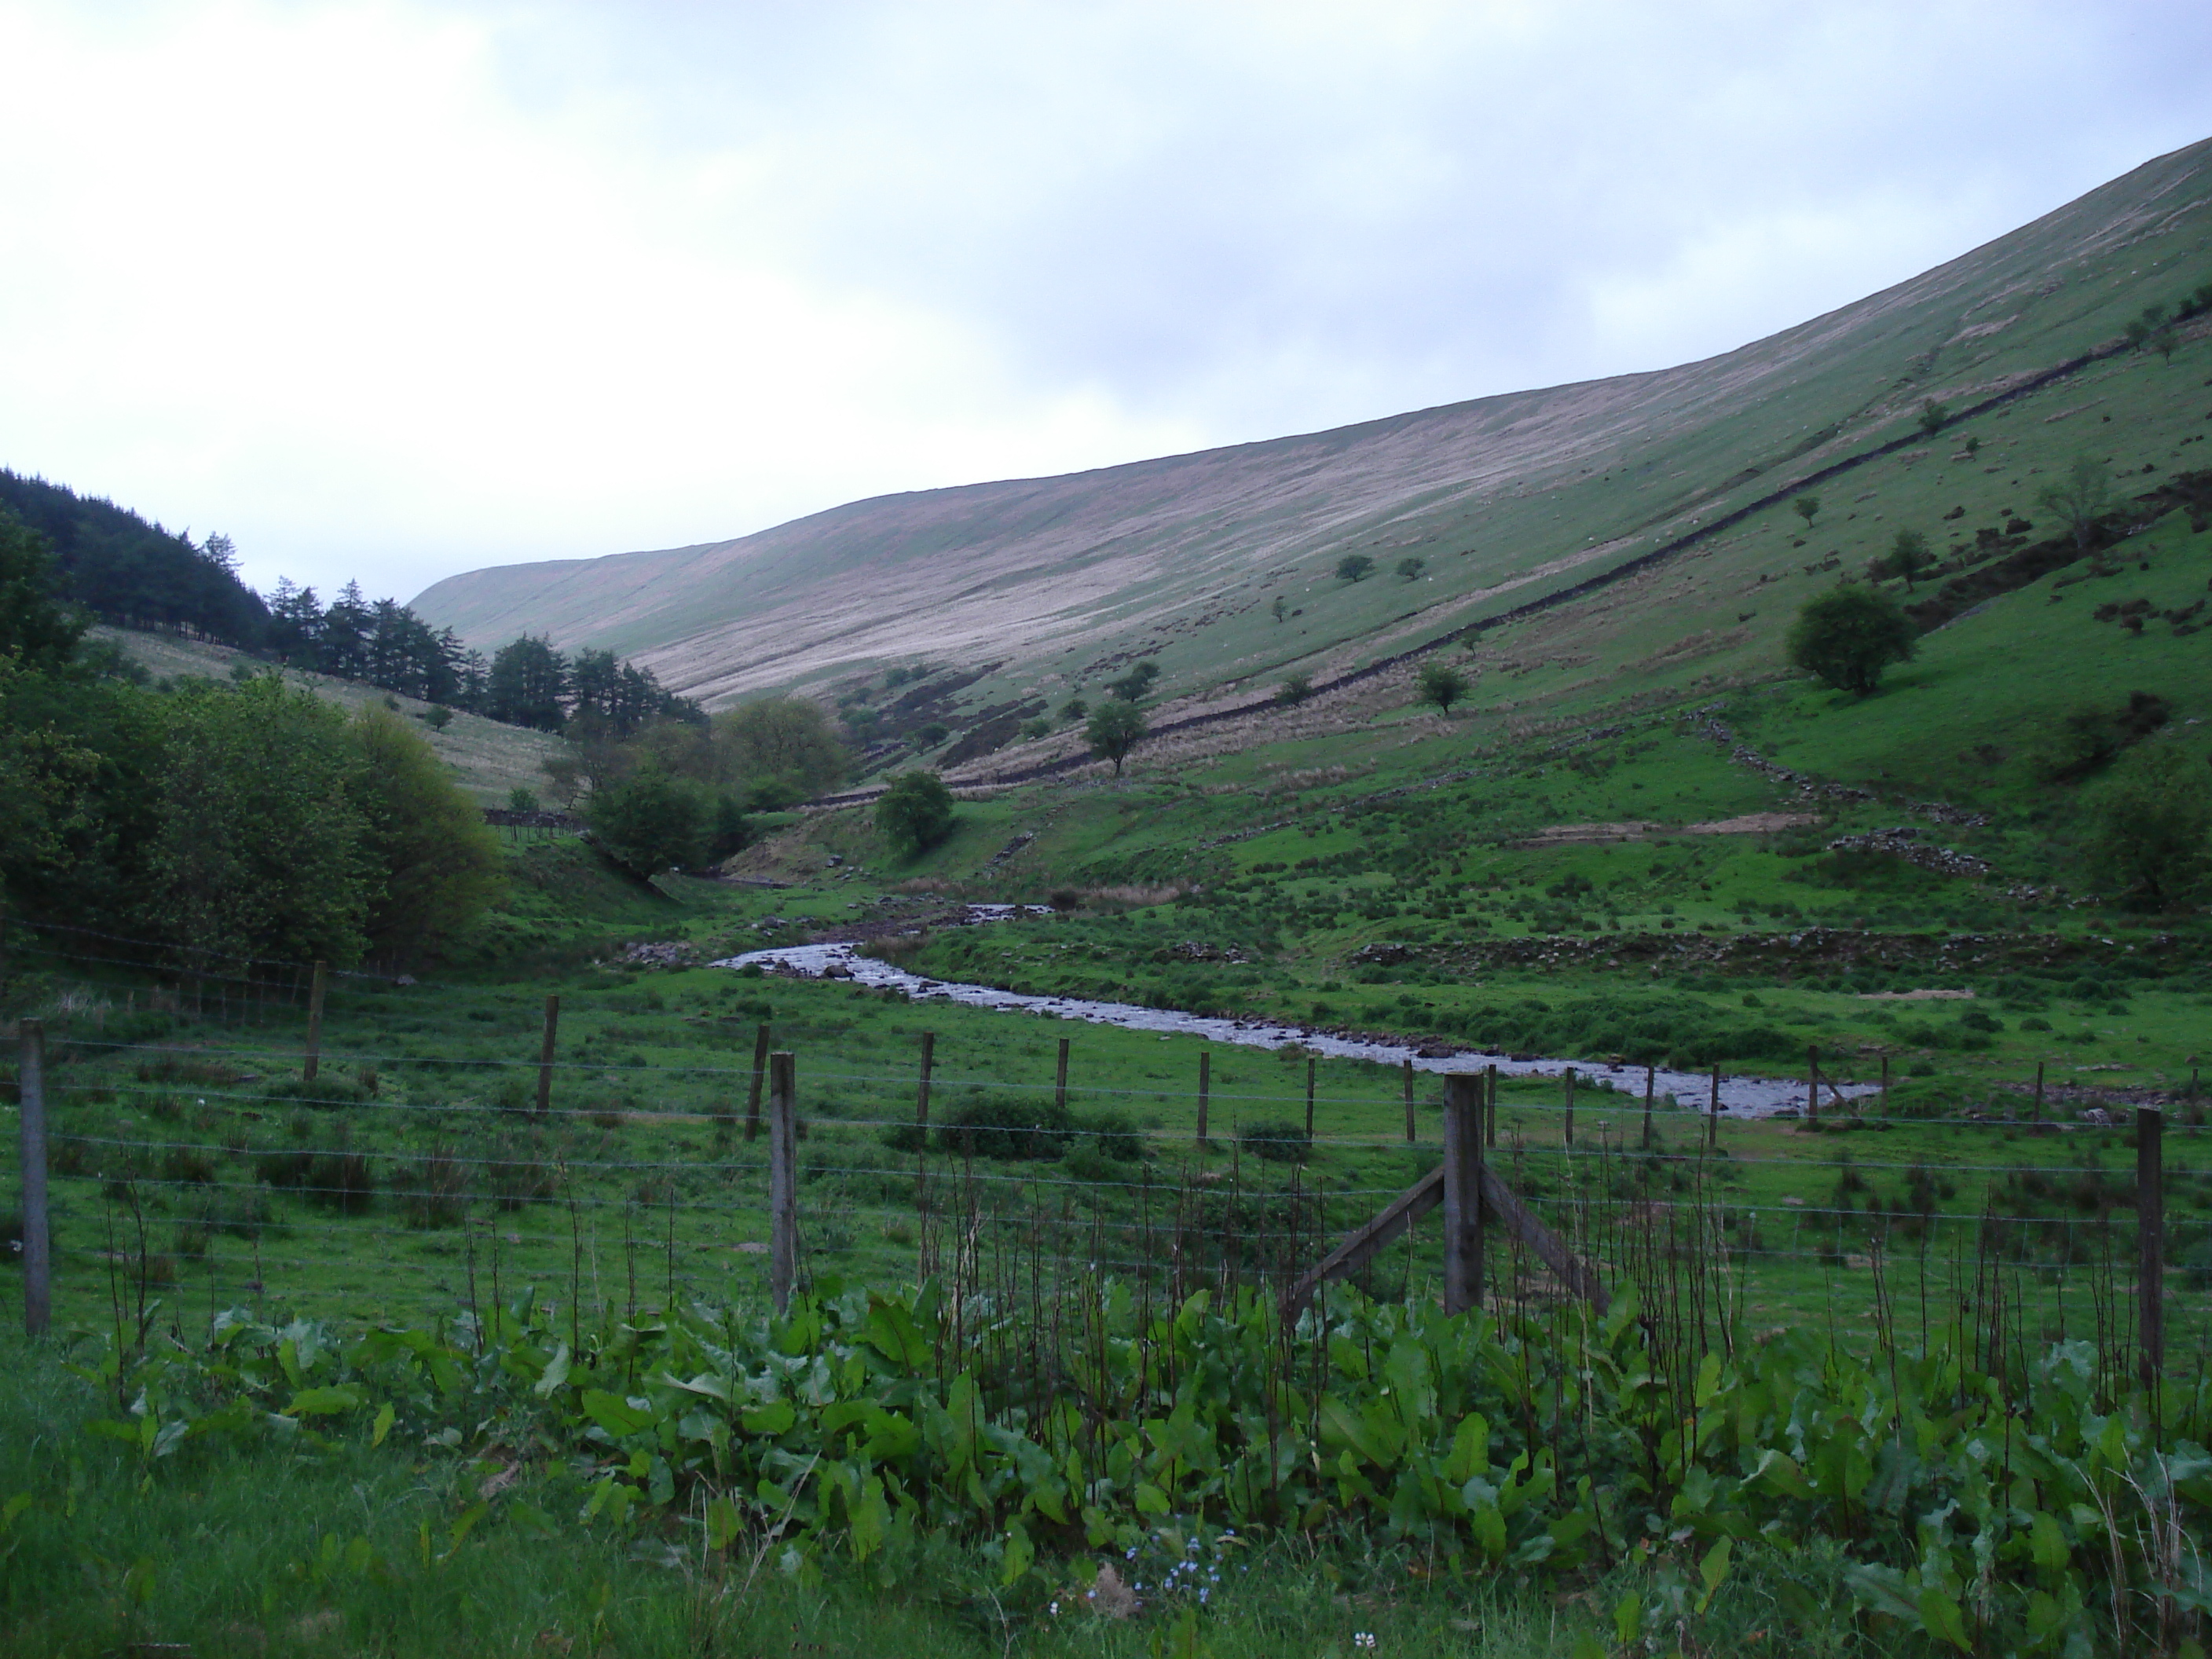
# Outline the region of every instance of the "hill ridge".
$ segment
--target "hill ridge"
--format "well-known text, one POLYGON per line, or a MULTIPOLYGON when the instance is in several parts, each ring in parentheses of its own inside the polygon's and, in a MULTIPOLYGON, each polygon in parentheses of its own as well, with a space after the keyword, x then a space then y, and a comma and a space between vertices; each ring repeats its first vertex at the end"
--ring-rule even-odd
POLYGON ((2211 140, 2157 158, 2021 228, 1894 285, 1747 344, 1686 364, 1401 411, 1347 425, 1036 478, 1001 479, 865 498, 726 542, 477 571, 434 586, 416 605, 476 639, 528 628, 562 644, 604 643, 634 653, 686 693, 718 702, 774 686, 827 686, 887 661, 1000 662, 972 691, 977 703, 1050 696, 1134 654, 1158 655, 1178 696, 1212 698, 1296 665, 1328 679, 1405 654, 1407 632, 1461 635, 1473 623, 1528 612, 1497 600, 1535 582, 1560 598, 1609 584, 1687 537, 1742 521, 1786 493, 1914 446, 1917 433, 1884 434, 1925 397, 1957 401, 1954 424, 2106 360, 2124 313, 2170 277, 2097 265, 2154 237, 2204 236, 2211 140), (1328 587, 1328 563, 1351 550, 1426 558, 1419 605, 1382 600, 1382 582, 1328 587), (1271 628, 1261 613, 1271 594, 1322 609, 1297 633, 1271 628))

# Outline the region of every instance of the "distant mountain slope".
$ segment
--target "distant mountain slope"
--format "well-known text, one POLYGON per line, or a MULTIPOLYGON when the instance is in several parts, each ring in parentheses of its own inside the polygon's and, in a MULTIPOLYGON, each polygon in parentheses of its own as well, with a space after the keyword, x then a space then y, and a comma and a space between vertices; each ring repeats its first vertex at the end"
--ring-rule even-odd
POLYGON ((1906 283, 1734 352, 1668 370, 1495 397, 1321 432, 1056 477, 992 483, 858 501, 742 538, 680 549, 485 569, 439 582, 413 602, 422 616, 483 643, 527 631, 635 655, 678 691, 713 702, 757 689, 824 682, 883 663, 915 659, 980 673, 964 692, 969 706, 1030 706, 1137 654, 1158 654, 1164 692, 1192 707, 1292 668, 1334 673, 1612 569, 1688 529, 1856 453, 1911 432, 1925 399, 1965 406, 2109 344, 2147 301, 2169 301, 2212 274, 2212 140, 2150 162, 2047 216, 1906 283), (1329 574, 1347 551, 1372 555, 1376 574, 1353 586, 1329 574), (1427 562, 1411 581, 1390 574, 1408 556, 1427 562))

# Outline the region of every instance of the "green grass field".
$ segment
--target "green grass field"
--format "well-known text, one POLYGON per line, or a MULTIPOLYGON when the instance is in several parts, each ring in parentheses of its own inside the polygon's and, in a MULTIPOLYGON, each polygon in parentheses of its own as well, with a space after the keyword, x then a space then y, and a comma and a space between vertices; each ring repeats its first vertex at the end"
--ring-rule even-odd
MULTIPOLYGON (((1484 638, 1475 696, 1446 717, 1382 680, 1330 705, 1140 746, 1128 772, 973 792, 943 843, 897 860, 860 807, 774 816, 724 879, 628 878, 572 836, 507 834, 508 893, 476 930, 406 980, 339 974, 328 998, 318 1079, 302 1079, 303 973, 238 977, 112 939, 11 927, 6 1006, 46 1023, 58 1340, 7 1355, 27 1384, 0 1401, 0 1543, 15 1653, 510 1652, 1625 1652, 1611 1616, 1623 1584, 1662 1596, 1672 1517, 1650 1516, 1645 1551, 1561 1585, 1439 1571, 1393 1524, 1277 1534, 1202 1624, 1060 1616, 1049 1589, 1011 1605, 995 1559, 971 1540, 808 1584, 697 1542, 682 1516, 629 1533, 556 1512, 603 1443, 367 1443, 365 1429, 231 1453, 183 1441, 161 1474, 80 1435, 105 1347, 188 1356, 228 1310, 360 1332, 494 1330, 517 1303, 611 1349, 684 1307, 757 1311, 768 1294, 765 1143, 744 1133, 757 1030, 797 1056, 803 1269, 810 1283, 889 1291, 933 1279, 959 1304, 1056 1322, 1101 1278, 1161 1303, 1229 1281, 1280 1285, 1439 1161, 1440 1082, 1418 1078, 1411 1141, 1395 1066, 1312 1060, 1312 1144, 1303 1139, 1310 1055, 1215 1044, 1201 1143, 1199 1041, 702 965, 744 950, 844 935, 933 978, 1296 1024, 1469 1053, 1559 1056, 1583 1065, 1571 1146, 1559 1079, 1506 1079, 1493 1158, 1541 1217, 1653 1304, 1688 1284, 1739 1346, 1823 1336, 1862 1369, 1882 1350, 2016 1352, 2015 1380, 2075 1340, 2115 1365, 2132 1342, 2136 1104, 2165 1109, 2168 1352, 2201 1357, 2212 1273, 2212 1168, 2203 1136, 2212 955, 2200 905, 2132 908, 2090 857, 2113 754, 2081 755, 2082 732, 2173 753, 2201 781, 2212 743, 2201 609, 2212 582, 2212 530, 2179 508, 2124 539, 2095 575, 2079 560, 1957 614, 1866 698, 1845 698, 1783 671, 1775 642, 1798 604, 1912 526, 1957 544, 1920 596, 2026 544, 1977 539, 2095 437, 2145 489, 2192 459, 2201 398, 2185 350, 2170 365, 2142 353, 1867 469, 1808 526, 1778 507, 1675 565, 1484 638), (1644 1065, 1803 1079, 1813 1056, 1828 1079, 1887 1091, 1805 1117, 1707 1124, 1693 1099, 1641 1102, 1644 1065), (531 1483, 473 1537, 460 1522, 509 1452, 531 1483), (955 926, 963 900, 1052 903, 1052 917, 955 926), (534 1109, 546 999, 560 999, 549 1111, 534 1109), (928 1134, 914 1129, 923 1034, 935 1042, 928 1134), (1947 874, 1898 854, 1909 843, 1976 860, 1947 874), (1067 1117, 1052 1115, 1060 1042, 1071 1043, 1067 1117), (638 941, 690 948, 672 966, 631 957, 638 941)), ((1742 1560, 1698 1630, 1706 1651, 1868 1651, 1919 1626, 1840 1613, 1843 1534, 1742 1560)), ((532 784, 553 740, 462 717, 432 740, 481 800, 532 784)), ((1433 1304, 1443 1267, 1433 1222, 1380 1255, 1357 1281, 1385 1310, 1433 1304)), ((1550 1316, 1561 1290, 1522 1255, 1492 1249, 1488 1306, 1550 1316)), ((157 676, 232 672, 222 653, 130 635, 157 676)))

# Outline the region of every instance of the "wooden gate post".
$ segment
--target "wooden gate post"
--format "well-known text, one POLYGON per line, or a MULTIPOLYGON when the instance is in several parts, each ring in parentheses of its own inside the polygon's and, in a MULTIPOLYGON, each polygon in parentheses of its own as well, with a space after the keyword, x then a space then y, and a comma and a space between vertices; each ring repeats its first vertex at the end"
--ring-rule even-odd
POLYGON ((781 1051, 770 1054, 769 1087, 770 1255, 770 1292, 777 1313, 786 1313, 797 1273, 797 1182, 795 1095, 795 1057, 792 1052, 781 1051))
POLYGON ((1644 1109, 1642 1129, 1642 1147, 1648 1152, 1651 1147, 1654 1137, 1653 1111, 1656 1079, 1656 1065, 1648 1063, 1644 1099, 1644 1109))
POLYGON ((1720 1093, 1721 1086, 1721 1068, 1716 1063, 1711 1068, 1707 1133, 1708 1149, 1717 1148, 1717 1127, 1721 1109, 1720 1093))
POLYGON ((1486 1067, 1483 1116, 1484 1141, 1486 1146, 1495 1147, 1497 1136, 1498 1069, 1494 1064, 1486 1067))
POLYGON ((2139 1310, 2138 1321, 2142 1381, 2147 1389, 2156 1387, 2162 1376, 2164 1362, 2163 1298, 2165 1261, 2162 1146, 2163 1112, 2156 1109, 2141 1108, 2135 1114, 2137 1157, 2136 1183, 2139 1263, 2138 1267, 2139 1310))
POLYGON ((1304 1130, 1307 1141, 1310 1145, 1314 1129, 1317 1060, 1309 1055, 1306 1080, 1304 1130))
POLYGON ((1403 1060, 1401 1074, 1404 1114, 1404 1139, 1409 1145, 1416 1140, 1415 1090, 1414 1070, 1412 1057, 1403 1060))
POLYGON ((1483 1284, 1483 1079, 1474 1074, 1460 1073, 1447 1077, 1444 1121, 1444 1307, 1447 1314, 1462 1313, 1480 1307, 1483 1284))
POLYGON ((1577 1074, 1575 1068, 1568 1067, 1565 1074, 1564 1145, 1571 1149, 1574 1143, 1574 1116, 1577 1074))
POLYGON ((2034 1120, 2039 1122, 2043 1121, 2045 1111, 2045 1063, 2039 1060, 2034 1087, 2034 1103, 2033 1111, 2034 1120))
POLYGON ((1199 1059, 1199 1072, 1197 1110, 1196 1144, 1202 1148, 1207 1144, 1210 1097, 1210 1049, 1201 1048, 1199 1059))
POLYGON ((766 1023, 757 1026, 745 1117, 745 1140, 750 1143, 757 1139, 760 1131, 763 1092, 771 1040, 770 1028, 766 1023))
POLYGON ((314 1082, 319 1070, 319 1048, 327 971, 326 963, 317 960, 313 965, 313 975, 302 1075, 303 1082, 314 1082))
POLYGON ((1809 1124, 1817 1125, 1819 1118, 1819 1094, 1820 1084, 1819 1052, 1816 1046, 1808 1046, 1808 1089, 1807 1118, 1809 1124))
POLYGON ((19 1023, 19 1079, 21 1209, 25 1332, 28 1338, 43 1337, 49 1329, 51 1316, 51 1269, 42 1021, 26 1018, 19 1023))
POLYGON ((543 1117, 550 1109, 559 1012, 559 996, 550 994, 545 1000, 536 1100, 536 1114, 543 1117))
POLYGON ((1059 1039, 1055 1091, 1055 1108, 1060 1112, 1063 1113, 1066 1110, 1071 1040, 1066 1037, 1059 1039))

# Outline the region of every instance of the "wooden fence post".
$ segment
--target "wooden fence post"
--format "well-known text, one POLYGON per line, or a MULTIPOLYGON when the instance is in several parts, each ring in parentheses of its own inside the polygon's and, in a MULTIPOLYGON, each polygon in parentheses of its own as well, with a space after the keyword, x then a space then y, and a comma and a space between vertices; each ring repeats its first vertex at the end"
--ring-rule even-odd
POLYGON ((1565 1084, 1564 1146, 1571 1149, 1574 1141, 1574 1116, 1577 1074, 1575 1068, 1570 1067, 1565 1070, 1565 1084))
POLYGON ((915 1121, 918 1127, 926 1131, 928 1126, 931 1087, 933 1070, 934 1032, 924 1031, 921 1035, 921 1049, 918 1075, 915 1121))
POLYGON ((1207 1144, 1210 1097, 1210 1049, 1202 1048, 1199 1057, 1199 1071, 1196 1144, 1202 1148, 1207 1144))
POLYGON ((1817 1046, 1808 1046, 1808 1089, 1807 1117, 1809 1123, 1817 1125, 1819 1118, 1819 1101, 1820 1073, 1817 1046))
POLYGON ((536 1114, 542 1118, 550 1109, 559 1012, 559 996, 550 994, 545 999, 536 1100, 536 1114))
POLYGON ((44 1077, 43 1024, 27 1018, 19 1022, 19 1091, 24 1320, 27 1337, 38 1338, 47 1334, 51 1317, 51 1270, 44 1077))
POLYGON ((1304 1131, 1307 1141, 1310 1145, 1314 1128, 1317 1060, 1310 1055, 1308 1060, 1306 1082, 1304 1131))
POLYGON ((760 1131, 763 1092, 771 1040, 770 1028, 766 1023, 757 1026, 745 1118, 745 1140, 750 1143, 757 1139, 760 1131))
POLYGON ((789 1051, 779 1051, 769 1055, 769 1141, 770 1289, 773 1304, 779 1315, 787 1312, 797 1272, 797 1180, 795 1096, 795 1056, 789 1051))
POLYGON ((1467 1312, 1480 1307, 1483 1285, 1483 1079, 1474 1074, 1458 1073, 1447 1076, 1444 1121, 1444 1306, 1447 1315, 1467 1312))
POLYGON ((1720 1093, 1721 1069, 1716 1063, 1711 1069, 1707 1140, 1708 1149, 1716 1148, 1717 1145, 1717 1127, 1721 1109, 1720 1093))
POLYGON ((2154 1388, 2162 1376, 2164 1360, 2163 1300, 2165 1258, 2162 1146, 2163 1112, 2156 1109, 2141 1108, 2135 1114, 2137 1157, 2136 1187, 2139 1261, 2138 1269, 2139 1307, 2138 1322, 2142 1380, 2146 1389, 2154 1388))
POLYGON ((1656 1065, 1648 1063, 1645 1086, 1644 1093, 1644 1109, 1642 1129, 1642 1147, 1647 1151, 1650 1149, 1654 1137, 1653 1111, 1656 1079, 1656 1065))
POLYGON ((321 1030, 326 979, 326 963, 317 960, 313 964, 302 1077, 304 1082, 313 1082, 318 1075, 321 1030))
POLYGON ((1890 1056, 1886 1053, 1881 1056, 1881 1097, 1882 1115, 1886 1120, 1890 1115, 1890 1056))
POLYGON ((1067 1106, 1068 1078, 1071 1048, 1071 1039, 1064 1037, 1059 1040, 1056 1073, 1055 1095, 1055 1108, 1058 1112, 1065 1113, 1067 1106))
POLYGON ((2040 1122, 2044 1119, 2045 1107, 2045 1063, 2039 1060, 2035 1079, 2033 1115, 2036 1121, 2040 1122))
POLYGON ((1401 1075, 1404 1113, 1404 1139, 1410 1144, 1416 1140, 1415 1078, 1413 1060, 1409 1057, 1403 1060, 1401 1075))

